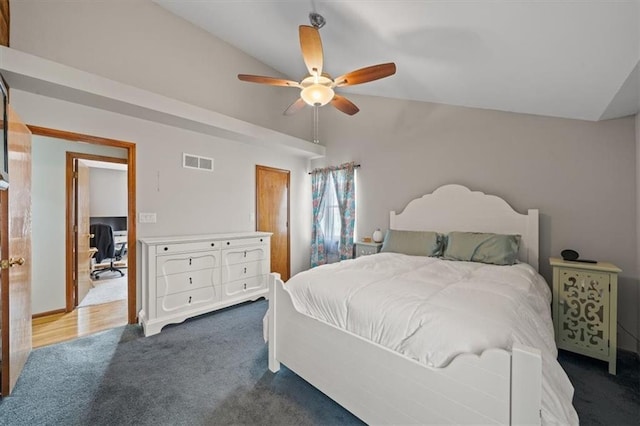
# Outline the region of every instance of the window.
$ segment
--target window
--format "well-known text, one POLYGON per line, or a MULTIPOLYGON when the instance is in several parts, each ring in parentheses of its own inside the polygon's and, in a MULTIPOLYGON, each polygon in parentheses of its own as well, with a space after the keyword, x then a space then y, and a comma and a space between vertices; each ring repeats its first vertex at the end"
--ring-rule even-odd
POLYGON ((355 163, 348 163, 340 166, 313 170, 312 175, 313 205, 312 248, 311 263, 312 267, 327 263, 331 263, 341 260, 352 258, 355 221, 355 163))
POLYGON ((325 194, 326 199, 325 210, 320 223, 324 235, 326 258, 326 263, 334 263, 340 260, 340 252, 339 248, 341 228, 341 222, 340 211, 336 194, 334 179, 330 173, 325 194))

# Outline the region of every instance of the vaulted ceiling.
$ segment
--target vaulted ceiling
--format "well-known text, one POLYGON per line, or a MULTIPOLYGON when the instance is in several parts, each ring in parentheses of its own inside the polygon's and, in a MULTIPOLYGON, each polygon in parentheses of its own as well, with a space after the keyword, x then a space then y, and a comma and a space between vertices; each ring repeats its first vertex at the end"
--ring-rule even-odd
MULTIPOLYGON (((404 0, 388 1, 199 1, 153 0, 158 4, 281 72, 284 77, 299 81, 306 73, 298 42, 298 25, 309 24, 308 13, 314 10, 326 17, 326 24, 320 31, 323 43, 326 71, 335 76, 365 66, 392 61, 397 64, 397 74, 391 78, 343 89, 342 94, 353 93, 559 117, 593 120, 620 117, 637 113, 640 107, 640 2, 633 0, 577 1, 573 0, 433 1, 404 0)), ((253 73, 252 69, 237 69, 238 73, 253 73)))

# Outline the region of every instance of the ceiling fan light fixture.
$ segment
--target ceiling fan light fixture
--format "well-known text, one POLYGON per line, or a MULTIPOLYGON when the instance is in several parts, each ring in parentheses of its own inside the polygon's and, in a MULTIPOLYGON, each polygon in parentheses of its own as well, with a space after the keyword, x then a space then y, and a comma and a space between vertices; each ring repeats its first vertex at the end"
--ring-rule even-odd
POLYGON ((335 94, 333 89, 327 86, 320 84, 315 83, 301 90, 300 96, 308 105, 313 106, 323 106, 330 102, 333 98, 335 94))
MULTIPOLYGON (((323 71, 323 56, 322 41, 318 29, 323 26, 325 22, 324 18, 313 11, 310 15, 311 26, 301 24, 298 28, 301 52, 308 74, 299 82, 280 78, 243 74, 238 74, 238 78, 242 81, 278 86, 295 87, 301 89, 300 96, 284 111, 284 115, 291 115, 300 110, 306 105, 319 107, 330 104, 338 110, 348 115, 353 115, 360 111, 358 107, 345 97, 335 93, 333 89, 365 83, 393 75, 396 71, 395 63, 387 63, 375 65, 355 70, 342 75, 334 80, 331 76, 323 71)), ((317 124, 317 112, 318 108, 314 108, 315 120, 317 124)))

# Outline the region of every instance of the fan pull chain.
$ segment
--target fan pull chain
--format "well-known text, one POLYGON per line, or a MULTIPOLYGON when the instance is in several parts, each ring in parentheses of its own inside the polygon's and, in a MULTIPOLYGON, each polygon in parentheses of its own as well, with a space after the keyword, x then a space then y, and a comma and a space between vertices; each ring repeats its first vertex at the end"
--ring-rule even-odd
POLYGON ((319 144, 319 123, 318 125, 319 117, 319 108, 317 105, 313 107, 313 143, 319 144))

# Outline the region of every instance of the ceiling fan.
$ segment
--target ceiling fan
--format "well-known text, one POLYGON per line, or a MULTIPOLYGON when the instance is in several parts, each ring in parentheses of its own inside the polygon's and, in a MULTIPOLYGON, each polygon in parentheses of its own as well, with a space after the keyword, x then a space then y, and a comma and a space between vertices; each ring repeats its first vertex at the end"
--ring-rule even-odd
POLYGON ((314 106, 323 106, 329 103, 336 108, 346 114, 353 115, 359 111, 358 107, 345 97, 335 93, 334 88, 356 85, 384 78, 395 74, 396 70, 395 63, 384 63, 363 68, 344 74, 334 79, 328 74, 323 72, 323 54, 322 43, 318 29, 324 25, 325 19, 320 15, 314 12, 309 15, 312 25, 299 25, 299 36, 302 55, 309 74, 299 82, 271 77, 243 74, 238 74, 238 78, 242 81, 257 83, 275 86, 294 87, 301 89, 299 98, 295 101, 284 111, 284 115, 292 115, 307 105, 314 106))

